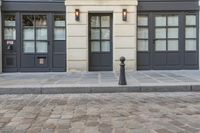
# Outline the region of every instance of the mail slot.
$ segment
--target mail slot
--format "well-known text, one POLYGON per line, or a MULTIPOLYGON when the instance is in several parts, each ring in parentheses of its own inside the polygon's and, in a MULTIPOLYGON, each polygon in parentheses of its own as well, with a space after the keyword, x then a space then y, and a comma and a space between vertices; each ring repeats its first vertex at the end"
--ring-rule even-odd
POLYGON ((41 65, 46 65, 46 64, 47 60, 46 62, 47 58, 48 57, 37 57, 38 64, 41 65))

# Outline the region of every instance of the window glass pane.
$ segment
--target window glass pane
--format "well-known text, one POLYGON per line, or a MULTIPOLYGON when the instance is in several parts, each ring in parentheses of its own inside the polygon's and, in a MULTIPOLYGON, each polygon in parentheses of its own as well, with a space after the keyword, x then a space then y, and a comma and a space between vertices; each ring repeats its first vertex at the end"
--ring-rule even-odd
POLYGON ((166 51, 166 40, 158 40, 154 43, 156 44, 155 50, 158 51, 166 51))
POLYGON ((110 41, 103 41, 101 44, 101 51, 106 52, 110 52, 110 41))
POLYGON ((141 38, 148 39, 148 35, 149 37, 148 33, 149 34, 148 32, 148 28, 138 28, 138 38, 141 38))
POLYGON ((186 38, 196 38, 196 33, 197 35, 196 31, 196 28, 194 27, 187 27, 186 30, 186 38))
POLYGON ((24 15, 23 18, 23 26, 34 26, 34 16, 30 15, 24 15))
POLYGON ((36 39, 39 40, 47 40, 47 28, 37 28, 36 31, 36 39))
POLYGON ((148 26, 148 17, 146 16, 138 16, 138 26, 148 26))
POLYGON ((168 50, 171 51, 178 51, 178 40, 168 40, 168 50))
POLYGON ((148 40, 138 40, 138 51, 148 51, 148 40))
POLYGON ((185 45, 185 49, 188 51, 196 51, 196 46, 197 44, 196 40, 186 40, 185 45))
POLYGON ((48 43, 46 42, 38 42, 40 41, 36 42, 36 52, 39 53, 47 53, 48 51, 48 43))
POLYGON ((54 18, 54 22, 56 27, 65 27, 65 16, 63 15, 58 15, 60 16, 55 16, 54 18))
POLYGON ((26 40, 34 40, 35 32, 34 33, 34 28, 24 28, 23 31, 23 39, 26 40))
POLYGON ((15 26, 15 16, 13 15, 9 15, 4 17, 5 21, 4 19, 4 25, 7 26, 15 26))
POLYGON ((35 52, 34 41, 24 41, 23 45, 24 47, 24 53, 34 53, 35 52))
POLYGON ((90 20, 91 22, 91 27, 100 27, 100 20, 99 16, 92 16, 90 20))
POLYGON ((65 34, 66 36, 65 32, 65 28, 54 28, 54 40, 65 40, 65 34))
POLYGON ((100 39, 100 30, 98 29, 91 29, 91 39, 98 39, 96 40, 100 39))
POLYGON ((157 27, 158 26, 166 26, 166 16, 157 16, 155 22, 157 27))
POLYGON ((100 52, 100 42, 98 41, 92 41, 91 44, 91 51, 94 52, 100 52))
POLYGON ((101 32, 101 39, 110 39, 110 29, 102 29, 101 32))
POLYGON ((156 38, 166 38, 166 28, 156 28, 156 38))
POLYGON ((168 38, 180 38, 178 37, 179 33, 178 28, 168 28, 168 38))
POLYGON ((110 16, 102 16, 101 19, 101 27, 110 27, 110 16))
POLYGON ((16 29, 14 28, 4 28, 4 40, 16 40, 16 29))
POLYGON ((35 19, 36 23, 36 26, 47 26, 47 17, 44 15, 39 15, 35 17, 36 21, 35 19))
POLYGON ((178 19, 179 21, 178 16, 169 16, 168 19, 168 26, 178 26, 179 25, 178 22, 179 22, 178 19))
POLYGON ((196 15, 186 15, 186 25, 196 25, 196 15))

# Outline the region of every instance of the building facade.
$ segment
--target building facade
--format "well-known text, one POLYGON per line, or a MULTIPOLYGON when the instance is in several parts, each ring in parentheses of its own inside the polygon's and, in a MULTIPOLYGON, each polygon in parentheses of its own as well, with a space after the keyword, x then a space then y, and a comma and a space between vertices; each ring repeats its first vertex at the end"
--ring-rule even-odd
POLYGON ((54 72, 77 71, 117 71, 119 68, 119 58, 123 55, 126 59, 126 69, 131 70, 171 70, 194 69, 199 69, 199 6, 198 0, 107 0, 25 0, 3 0, 0 4, 1 11, 0 14, 1 20, 0 31, 0 71, 7 72, 54 72))

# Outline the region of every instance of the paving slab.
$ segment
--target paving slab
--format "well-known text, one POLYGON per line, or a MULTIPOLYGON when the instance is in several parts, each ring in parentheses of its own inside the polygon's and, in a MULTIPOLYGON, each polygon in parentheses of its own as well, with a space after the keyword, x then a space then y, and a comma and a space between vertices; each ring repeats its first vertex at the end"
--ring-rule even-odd
POLYGON ((0 94, 52 94, 75 93, 106 93, 129 92, 171 92, 200 91, 200 71, 196 70, 180 70, 178 71, 169 70, 165 71, 126 71, 127 85, 123 86, 118 85, 119 73, 117 72, 74 72, 52 73, 6 73, 0 74, 0 94))

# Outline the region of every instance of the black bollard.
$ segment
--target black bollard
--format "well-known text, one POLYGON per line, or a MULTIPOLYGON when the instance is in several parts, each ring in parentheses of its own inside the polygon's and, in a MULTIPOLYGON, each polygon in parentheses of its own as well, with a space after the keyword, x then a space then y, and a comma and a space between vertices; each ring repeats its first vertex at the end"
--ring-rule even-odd
POLYGON ((119 81, 119 85, 127 85, 125 73, 125 62, 124 64, 125 60, 125 57, 121 56, 123 57, 120 57, 120 62, 121 60, 120 67, 120 74, 119 81))

